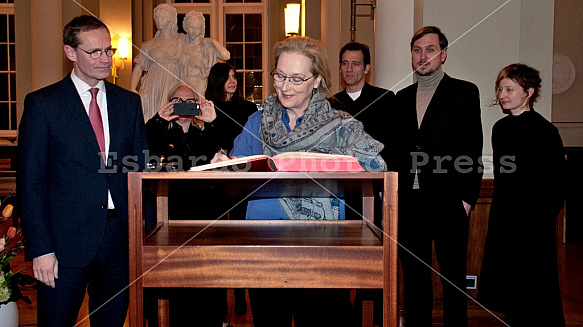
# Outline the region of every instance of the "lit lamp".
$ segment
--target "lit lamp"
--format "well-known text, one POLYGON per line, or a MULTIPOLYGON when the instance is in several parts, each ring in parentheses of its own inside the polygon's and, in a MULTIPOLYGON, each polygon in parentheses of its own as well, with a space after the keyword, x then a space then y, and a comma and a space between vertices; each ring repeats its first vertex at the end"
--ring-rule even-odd
POLYGON ((119 70, 123 70, 125 66, 125 60, 129 57, 129 53, 130 47, 129 40, 126 38, 119 38, 118 41, 118 45, 116 53, 121 60, 121 64, 116 64, 114 56, 112 68, 113 83, 115 84, 116 79, 118 78, 117 71, 119 70))
POLYGON ((128 58, 129 54, 129 40, 126 38, 120 38, 118 41, 118 54, 120 58, 124 60, 128 58))
POLYGON ((285 21, 285 26, 286 36, 293 36, 299 34, 299 27, 300 13, 301 5, 296 3, 288 3, 284 9, 285 21))

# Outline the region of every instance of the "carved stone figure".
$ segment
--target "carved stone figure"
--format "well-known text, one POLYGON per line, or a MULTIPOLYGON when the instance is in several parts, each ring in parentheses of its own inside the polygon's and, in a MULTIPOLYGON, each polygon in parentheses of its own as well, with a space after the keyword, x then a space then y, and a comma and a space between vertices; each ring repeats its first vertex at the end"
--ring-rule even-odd
POLYGON ((145 121, 149 119, 168 101, 165 97, 173 86, 179 83, 186 83, 194 88, 198 99, 203 99, 206 86, 206 81, 211 67, 220 60, 230 60, 230 52, 215 39, 205 38, 205 20, 203 14, 192 10, 186 14, 183 23, 183 28, 188 33, 178 33, 177 12, 175 7, 165 3, 157 6, 154 10, 154 18, 158 30, 153 39, 143 43, 140 52, 134 61, 135 65, 132 74, 130 90, 137 92, 137 87, 141 80, 139 92, 141 97, 145 121))
POLYGON ((181 77, 184 83, 191 85, 195 90, 199 99, 204 98, 208 77, 211 67, 220 60, 226 60, 230 59, 230 52, 216 40, 211 38, 204 38, 205 32, 205 19, 202 13, 194 11, 190 11, 185 16, 183 23, 183 27, 187 35, 182 35, 183 39, 181 62, 181 77))
POLYGON ((142 44, 141 51, 135 59, 135 65, 132 74, 130 89, 135 92, 138 84, 141 78, 141 84, 139 92, 142 100, 144 115, 146 121, 154 115, 158 109, 169 101, 165 97, 173 86, 179 83, 180 75, 180 60, 182 44, 182 40, 178 32, 176 8, 168 4, 160 4, 154 10, 154 19, 158 29, 154 38, 142 44), (146 72, 143 77, 142 72, 146 72))

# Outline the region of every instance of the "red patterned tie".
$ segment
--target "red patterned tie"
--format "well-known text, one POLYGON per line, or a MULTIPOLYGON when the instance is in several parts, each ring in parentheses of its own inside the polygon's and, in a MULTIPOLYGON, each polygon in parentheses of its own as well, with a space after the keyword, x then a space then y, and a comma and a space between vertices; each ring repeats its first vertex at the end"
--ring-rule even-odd
POLYGON ((104 162, 106 163, 105 142, 103 125, 101 116, 100 109, 97 102, 97 94, 99 90, 98 88, 92 88, 89 90, 92 96, 89 107, 89 118, 97 140, 104 162))

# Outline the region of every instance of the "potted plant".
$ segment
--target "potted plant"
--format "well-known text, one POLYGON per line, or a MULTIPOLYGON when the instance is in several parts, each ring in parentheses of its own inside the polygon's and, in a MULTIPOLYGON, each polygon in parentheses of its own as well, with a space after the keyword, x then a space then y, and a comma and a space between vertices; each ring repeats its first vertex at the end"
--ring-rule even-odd
POLYGON ((19 270, 15 272, 11 272, 10 262, 14 257, 24 250, 24 245, 22 236, 22 232, 17 219, 13 217, 14 207, 10 202, 13 197, 9 197, 0 203, 1 212, 0 223, 0 227, 12 217, 12 224, 8 229, 0 228, 0 326, 18 326, 18 310, 15 301, 22 300, 30 304, 31 300, 26 296, 21 293, 20 287, 29 284, 33 284, 36 280, 32 277, 22 273, 25 268, 19 270))

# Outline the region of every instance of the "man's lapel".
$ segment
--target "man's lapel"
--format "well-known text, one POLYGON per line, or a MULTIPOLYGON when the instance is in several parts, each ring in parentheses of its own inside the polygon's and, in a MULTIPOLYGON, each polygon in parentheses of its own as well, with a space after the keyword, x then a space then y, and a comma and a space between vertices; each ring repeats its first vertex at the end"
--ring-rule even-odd
POLYGON ((110 142, 109 153, 116 152, 120 149, 119 141, 123 138, 121 138, 120 134, 124 126, 121 126, 124 121, 119 115, 123 112, 119 109, 121 105, 119 94, 108 82, 105 82, 106 93, 107 99, 107 105, 109 126, 110 142))
POLYGON ((90 149, 90 152, 97 155, 100 151, 90 120, 75 86, 70 76, 66 76, 62 81, 61 85, 62 89, 62 106, 56 106, 55 110, 58 117, 62 117, 63 127, 70 131, 71 139, 72 144, 76 144, 83 149, 90 149))

